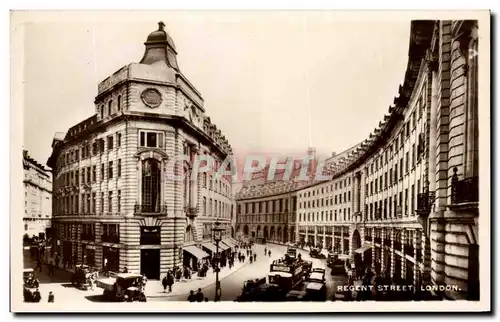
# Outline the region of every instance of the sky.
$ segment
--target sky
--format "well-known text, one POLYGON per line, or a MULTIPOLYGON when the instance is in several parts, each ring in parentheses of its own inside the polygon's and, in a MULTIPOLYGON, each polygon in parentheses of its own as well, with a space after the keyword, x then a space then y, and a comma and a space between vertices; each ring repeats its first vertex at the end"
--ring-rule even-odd
POLYGON ((78 13, 60 13, 24 24, 24 148, 40 163, 45 164, 51 152, 51 143, 55 132, 65 132, 72 126, 93 115, 98 83, 128 63, 140 61, 144 52, 144 43, 148 34, 158 28, 158 21, 164 21, 166 30, 175 42, 180 70, 203 96, 206 113, 225 135, 236 154, 259 152, 284 155, 306 152, 308 147, 313 146, 319 156, 329 156, 333 152, 340 152, 366 139, 382 119, 392 102, 404 77, 408 55, 410 20, 394 18, 389 20, 370 16, 365 18, 359 14, 347 17, 330 11, 290 12, 234 12, 174 11, 142 14, 90 12, 78 13))

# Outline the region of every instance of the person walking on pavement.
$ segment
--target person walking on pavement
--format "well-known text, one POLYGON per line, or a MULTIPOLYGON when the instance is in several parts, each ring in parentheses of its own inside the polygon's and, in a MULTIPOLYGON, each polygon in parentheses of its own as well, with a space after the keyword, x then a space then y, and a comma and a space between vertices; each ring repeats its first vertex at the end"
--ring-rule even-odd
POLYGON ((256 253, 254 253, 253 258, 254 262, 256 262, 256 255, 257 257, 256 253))
POLYGON ((37 264, 35 270, 35 272, 38 268, 39 269, 41 273, 42 271, 42 262, 40 258, 37 260, 37 264))
POLYGON ((48 303, 54 303, 54 295, 52 291, 50 291, 48 297, 48 303))
POLYGON ((37 288, 33 294, 33 301, 36 302, 40 302, 42 298, 41 299, 41 295, 38 288, 37 288))
POLYGON ((267 247, 265 247, 264 253, 267 254, 267 247))
POLYGON ((195 302, 196 300, 196 295, 195 295, 193 290, 190 290, 190 293, 187 299, 190 302, 195 302))
POLYGON ((202 292, 201 288, 199 288, 197 293, 196 296, 196 301, 198 302, 202 302, 204 299, 204 294, 202 292))
POLYGON ((172 271, 168 271, 167 276, 167 285, 170 293, 171 291, 172 293, 172 287, 175 281, 174 275, 172 271))
POLYGON ((269 249, 268 254, 270 258, 271 256, 271 251, 269 249))
POLYGON ((168 273, 167 273, 162 280, 162 284, 164 291, 163 290, 164 294, 166 292, 167 284, 168 284, 167 279, 168 273))

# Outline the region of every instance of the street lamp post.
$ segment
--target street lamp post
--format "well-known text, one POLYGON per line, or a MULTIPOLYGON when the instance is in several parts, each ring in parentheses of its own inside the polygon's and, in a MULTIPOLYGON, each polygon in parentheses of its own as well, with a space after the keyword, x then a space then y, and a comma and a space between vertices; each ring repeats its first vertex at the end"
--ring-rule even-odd
POLYGON ((220 265, 219 250, 219 242, 221 241, 222 237, 222 228, 220 228, 221 223, 217 221, 216 223, 215 221, 215 226, 213 229, 213 237, 216 244, 216 271, 215 269, 216 275, 216 290, 215 297, 214 301, 216 302, 220 301, 221 297, 221 290, 219 278, 220 265))

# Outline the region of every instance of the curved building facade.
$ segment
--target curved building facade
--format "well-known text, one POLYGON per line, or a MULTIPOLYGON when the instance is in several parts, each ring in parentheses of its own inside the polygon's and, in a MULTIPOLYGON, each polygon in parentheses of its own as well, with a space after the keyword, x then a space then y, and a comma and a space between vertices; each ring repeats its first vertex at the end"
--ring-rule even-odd
POLYGON ((232 191, 230 178, 217 177, 214 172, 193 174, 193 160, 203 154, 210 155, 219 165, 231 152, 231 147, 221 132, 206 116, 201 95, 180 71, 177 60, 177 52, 172 39, 165 31, 163 23, 159 23, 159 28, 148 36, 142 61, 125 66, 99 84, 95 104, 94 115, 69 129, 65 135, 57 135, 53 141, 53 152, 47 163, 53 170, 53 191, 54 227, 56 231, 56 247, 64 262, 71 266, 83 263, 107 270, 120 271, 126 267, 129 272, 141 273, 157 279, 174 266, 195 265, 197 259, 209 255, 212 249, 212 228, 215 221, 221 222, 225 237, 229 238, 231 234, 232 191), (174 175, 184 177, 174 180, 174 175))
MULTIPOLYGON (((413 291, 430 290, 445 298, 477 300, 479 296, 478 220, 478 139, 477 116, 478 52, 477 21, 413 21, 411 25, 408 62, 403 85, 399 86, 398 95, 378 125, 366 140, 328 163, 327 170, 332 176, 331 180, 300 185, 292 185, 288 194, 297 195, 297 209, 292 215, 296 222, 296 240, 349 255, 357 267, 372 267, 378 274, 390 277, 393 281, 413 286, 413 291)), ((262 185, 237 197, 238 207, 243 206, 251 195, 272 199, 280 197, 280 193, 262 185)))

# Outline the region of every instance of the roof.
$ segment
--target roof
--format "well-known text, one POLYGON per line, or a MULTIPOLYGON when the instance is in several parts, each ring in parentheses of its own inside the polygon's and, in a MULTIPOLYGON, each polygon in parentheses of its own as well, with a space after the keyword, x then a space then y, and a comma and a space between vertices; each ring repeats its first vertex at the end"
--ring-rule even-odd
POLYGON ((274 271, 269 273, 269 276, 277 276, 277 275, 284 278, 288 278, 292 277, 292 274, 290 273, 284 272, 274 271))
POLYGON ((319 290, 323 287, 324 287, 325 284, 321 283, 313 282, 307 284, 306 289, 319 290))
POLYGON ((310 280, 316 279, 321 280, 324 278, 324 274, 322 273, 317 272, 313 272, 309 277, 310 280))
POLYGON ((120 273, 116 275, 116 278, 128 279, 129 278, 136 278, 141 277, 142 279, 142 275, 138 274, 130 273, 120 273))

